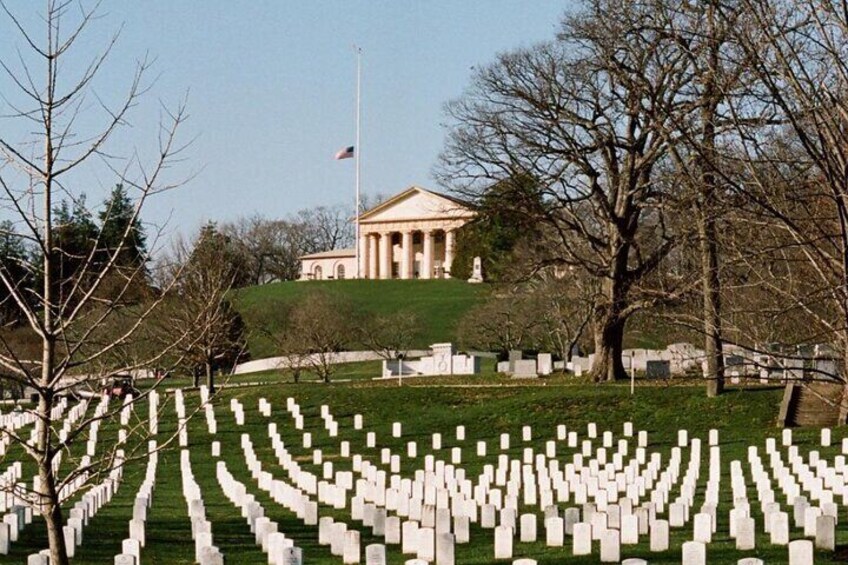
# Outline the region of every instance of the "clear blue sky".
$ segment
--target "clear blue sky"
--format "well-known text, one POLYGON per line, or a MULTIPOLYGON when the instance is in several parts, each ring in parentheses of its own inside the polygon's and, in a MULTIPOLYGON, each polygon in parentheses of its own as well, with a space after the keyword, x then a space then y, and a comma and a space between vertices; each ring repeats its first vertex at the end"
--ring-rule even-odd
MULTIPOLYGON (((149 0, 142 2, 106 0, 101 7, 105 15, 86 39, 91 47, 101 44, 106 33, 124 24, 120 40, 99 84, 100 92, 127 83, 127 63, 147 52, 157 58, 156 69, 161 74, 152 93, 153 103, 141 105, 133 116, 133 131, 118 142, 147 147, 158 115, 157 100, 173 103, 189 90, 190 119, 183 137, 198 136, 181 168, 201 171, 186 187, 152 201, 145 214, 147 220, 158 223, 169 217, 171 227, 189 233, 206 219, 224 221, 258 213, 272 218, 307 207, 353 200, 353 161, 332 161, 335 151, 354 142, 355 74, 354 42, 363 48, 363 190, 370 193, 394 193, 412 184, 438 189, 430 174, 444 140, 442 104, 461 94, 470 79, 472 66, 487 64, 500 52, 554 37, 561 15, 573 4, 567 0, 311 1, 227 1, 149 0)), ((90 200, 97 200, 109 181, 101 176, 94 180, 83 177, 74 180, 89 184, 90 200)), ((41 3, 12 2, 17 11, 41 9, 41 3)), ((0 20, 0 37, 10 30, 7 19, 0 20)), ((8 34, 0 45, 7 54, 11 39, 8 34)))

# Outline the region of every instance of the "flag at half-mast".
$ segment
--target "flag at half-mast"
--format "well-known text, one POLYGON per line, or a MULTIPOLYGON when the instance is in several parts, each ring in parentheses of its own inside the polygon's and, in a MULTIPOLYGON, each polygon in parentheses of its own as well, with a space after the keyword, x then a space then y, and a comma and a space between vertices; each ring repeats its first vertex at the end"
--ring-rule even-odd
POLYGON ((354 146, 348 146, 338 151, 335 155, 334 159, 339 160, 353 158, 354 156, 354 146))

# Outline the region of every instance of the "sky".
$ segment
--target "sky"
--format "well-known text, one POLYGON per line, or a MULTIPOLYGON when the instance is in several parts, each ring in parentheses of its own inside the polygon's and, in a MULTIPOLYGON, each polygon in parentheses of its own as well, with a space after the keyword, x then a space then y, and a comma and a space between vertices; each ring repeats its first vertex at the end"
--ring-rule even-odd
MULTIPOLYGON (((157 125, 163 107, 173 107, 186 97, 189 116, 179 138, 192 143, 168 173, 173 178, 191 178, 183 187, 152 199, 144 211, 144 220, 189 234, 207 220, 223 222, 257 214, 270 218, 282 217, 308 207, 354 202, 354 162, 332 160, 335 152, 355 142, 355 44, 362 48, 362 192, 393 194, 411 185, 440 190, 431 173, 445 139, 443 104, 464 92, 474 68, 492 62, 498 53, 554 38, 561 16, 574 5, 568 0, 356 0, 298 1, 147 0, 143 2, 103 1, 99 18, 79 43, 80 60, 91 56, 120 27, 120 36, 94 87, 106 102, 115 99, 130 80, 133 61, 146 55, 155 61, 155 84, 130 116, 130 127, 115 138, 116 152, 124 155, 137 148, 146 157, 155 151, 157 125)), ((70 179, 75 187, 85 187, 90 201, 99 201, 114 181, 102 168, 97 172, 82 171, 70 179)), ((0 16, 0 53, 7 55, 24 46, 13 33, 8 19, 0 16)), ((12 9, 29 23, 42 3, 12 2, 12 9)))

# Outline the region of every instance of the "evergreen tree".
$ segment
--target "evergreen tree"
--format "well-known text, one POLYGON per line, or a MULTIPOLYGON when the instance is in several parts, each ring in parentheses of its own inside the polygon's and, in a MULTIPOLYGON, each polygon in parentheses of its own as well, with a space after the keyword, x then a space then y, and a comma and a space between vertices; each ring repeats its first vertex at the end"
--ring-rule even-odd
POLYGON ((104 206, 98 216, 100 223, 100 235, 99 246, 103 251, 103 260, 108 261, 116 251, 119 255, 115 262, 118 267, 127 268, 137 268, 147 263, 146 235, 140 220, 136 215, 135 207, 122 184, 117 184, 109 196, 104 202, 104 206))
POLYGON ((53 247, 52 252, 54 257, 53 266, 54 295, 58 299, 59 308, 72 308, 77 302, 81 279, 91 270, 87 268, 93 259, 92 254, 98 235, 98 229, 85 205, 85 194, 71 204, 64 199, 54 211, 53 247))
POLYGON ((199 384, 200 375, 205 375, 207 386, 214 391, 214 372, 231 369, 236 362, 246 356, 245 326, 241 317, 229 300, 230 292, 247 274, 243 255, 239 254, 228 236, 221 233, 212 221, 202 227, 197 237, 191 245, 181 244, 177 246, 175 266, 179 267, 175 296, 167 303, 165 311, 167 322, 162 329, 162 337, 165 342, 174 341, 173 335, 191 335, 192 339, 177 348, 189 371, 195 375, 195 385, 199 384))
POLYGON ((0 222, 0 271, 7 283, 0 283, 0 325, 15 324, 21 321, 22 313, 18 304, 13 300, 7 284, 21 289, 31 285, 33 280, 28 265, 27 249, 22 238, 16 231, 13 223, 9 220, 0 222))
POLYGON ((538 228, 531 215, 538 212, 543 206, 537 183, 532 178, 525 176, 517 176, 495 184, 481 196, 478 202, 477 218, 460 228, 458 232, 456 253, 452 267, 453 278, 466 279, 470 277, 474 257, 481 257, 484 273, 487 280, 494 281, 502 280, 508 272, 514 271, 512 255, 514 247, 522 240, 532 240, 538 236, 538 228), (511 206, 503 206, 504 201, 510 202, 511 206))

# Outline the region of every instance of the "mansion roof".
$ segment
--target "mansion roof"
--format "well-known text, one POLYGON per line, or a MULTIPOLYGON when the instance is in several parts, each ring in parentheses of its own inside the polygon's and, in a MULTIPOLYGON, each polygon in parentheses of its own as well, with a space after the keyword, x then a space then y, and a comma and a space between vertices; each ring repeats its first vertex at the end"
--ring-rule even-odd
POLYGON ((332 258, 355 257, 355 249, 351 248, 349 249, 338 249, 314 253, 301 256, 300 259, 319 259, 332 258))
POLYGON ((368 210, 364 211, 360 216, 360 223, 372 223, 390 221, 406 221, 433 219, 472 218, 475 213, 473 205, 457 198, 428 190, 417 186, 412 186, 368 210))

